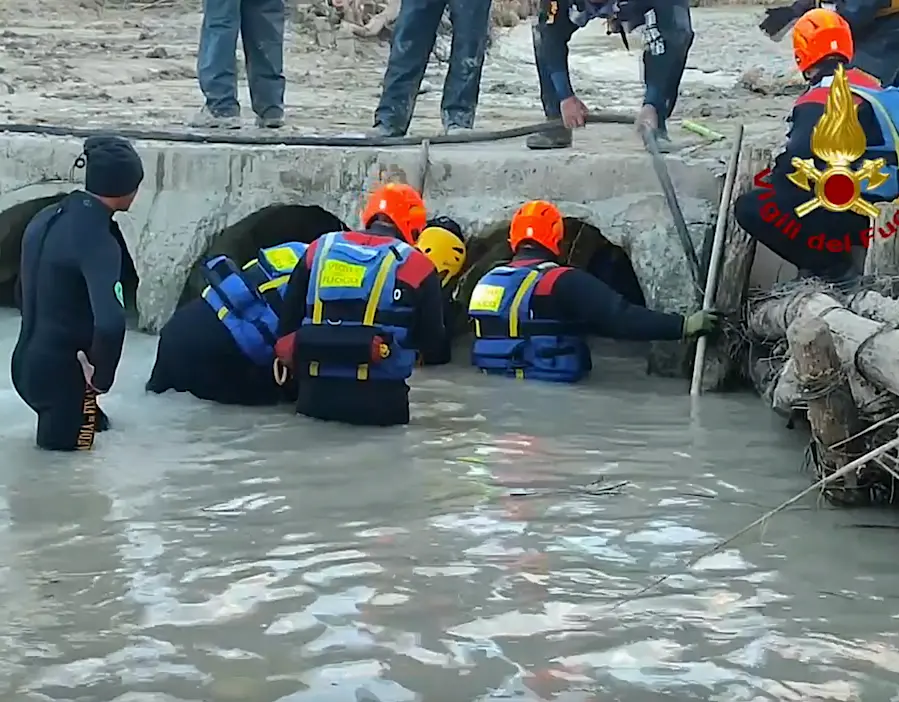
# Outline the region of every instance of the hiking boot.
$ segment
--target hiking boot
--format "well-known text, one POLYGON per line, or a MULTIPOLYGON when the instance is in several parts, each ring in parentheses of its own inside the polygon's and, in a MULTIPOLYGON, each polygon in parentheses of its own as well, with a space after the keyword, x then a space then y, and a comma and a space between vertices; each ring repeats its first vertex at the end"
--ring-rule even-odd
POLYGON ((256 125, 261 128, 276 129, 281 128, 284 124, 284 117, 282 112, 275 110, 270 110, 262 115, 256 115, 256 125))
POLYGON ((454 124, 451 124, 446 126, 444 131, 447 136, 453 135, 454 136, 460 136, 469 134, 472 132, 472 128, 454 124))
POLYGON ((208 107, 204 106, 189 122, 189 126, 198 128, 217 129, 239 129, 241 126, 239 115, 218 115, 213 113, 208 107))
POLYGON ((562 127, 558 127, 549 130, 530 135, 526 138, 526 147, 532 150, 544 150, 568 148, 572 145, 572 130, 562 127))
POLYGON ((374 138, 395 138, 404 136, 404 134, 382 123, 377 123, 367 132, 366 136, 374 138))

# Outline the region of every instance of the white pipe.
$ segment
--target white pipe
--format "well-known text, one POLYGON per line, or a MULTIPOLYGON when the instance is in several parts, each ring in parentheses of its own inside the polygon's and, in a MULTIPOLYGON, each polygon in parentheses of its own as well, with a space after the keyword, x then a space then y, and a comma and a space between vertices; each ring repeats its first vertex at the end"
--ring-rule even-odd
MULTIPOLYGON (((744 127, 740 124, 735 138, 727 170, 718 211, 703 300, 703 309, 708 309, 713 306, 717 290, 720 264, 724 249, 726 225, 742 146, 744 127)), ((707 344, 707 337, 703 336, 698 339, 696 348, 690 392, 691 397, 701 394, 701 388, 707 344)))

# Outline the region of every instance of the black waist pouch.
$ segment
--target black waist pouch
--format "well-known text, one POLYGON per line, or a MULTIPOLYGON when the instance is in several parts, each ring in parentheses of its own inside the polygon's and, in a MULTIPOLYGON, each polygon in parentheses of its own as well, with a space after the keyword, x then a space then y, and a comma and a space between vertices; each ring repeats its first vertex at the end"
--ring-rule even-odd
POLYGON ((304 325, 296 332, 294 357, 295 363, 308 363, 313 362, 352 365, 378 363, 389 355, 389 350, 393 340, 392 335, 376 327, 351 325, 304 325))

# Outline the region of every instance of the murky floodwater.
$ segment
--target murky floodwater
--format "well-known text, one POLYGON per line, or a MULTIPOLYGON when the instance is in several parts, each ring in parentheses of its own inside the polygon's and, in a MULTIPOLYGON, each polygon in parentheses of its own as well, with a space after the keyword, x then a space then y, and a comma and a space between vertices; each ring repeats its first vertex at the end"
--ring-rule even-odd
MULTIPOLYGON (((103 402, 117 429, 100 437, 93 454, 57 456, 32 449, 34 419, 5 381, 0 385, 3 449, 0 476, 0 699, 19 702, 43 700, 236 702, 465 701, 498 699, 617 700, 899 700, 897 532, 854 525, 896 522, 890 514, 815 509, 813 503, 780 515, 768 527, 684 573, 680 563, 808 484, 797 469, 802 438, 788 432, 753 398, 706 397, 692 419, 684 383, 646 378, 630 351, 616 347, 589 387, 573 388, 485 380, 460 367, 423 372, 414 383, 414 425, 406 429, 364 430, 315 423, 280 410, 255 411, 220 408, 179 396, 145 396, 142 389, 156 340, 132 334, 114 393, 103 402), (660 588, 612 611, 613 602, 665 573, 676 574, 660 588), (578 488, 599 479, 631 482, 620 494, 590 495, 578 488)), ((0 356, 7 358, 19 323, 11 312, 0 313, 0 356)))

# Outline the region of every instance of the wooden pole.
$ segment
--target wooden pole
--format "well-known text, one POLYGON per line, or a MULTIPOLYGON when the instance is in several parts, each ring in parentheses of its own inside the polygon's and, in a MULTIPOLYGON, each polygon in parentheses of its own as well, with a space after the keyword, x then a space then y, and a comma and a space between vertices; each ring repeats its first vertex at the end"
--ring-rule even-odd
MULTIPOLYGON (((717 309, 730 313, 741 309, 747 291, 749 277, 755 254, 756 240, 738 226, 733 214, 734 201, 737 197, 753 188, 754 176, 770 165, 771 159, 770 149, 747 146, 742 152, 727 218, 725 242, 714 306, 717 309)), ((707 350, 703 373, 703 385, 706 390, 720 387, 737 363, 729 352, 730 344, 720 342, 707 350)))
MULTIPOLYGON (((821 469, 820 478, 838 470, 865 451, 858 441, 846 441, 861 431, 861 425, 851 391, 835 348, 830 329, 823 319, 814 317, 796 319, 789 327, 787 335, 798 381, 808 403, 808 418, 814 438, 818 444, 817 458, 821 469), (837 444, 840 448, 830 448, 837 444)), ((843 477, 843 488, 850 490, 857 488, 856 473, 850 473, 843 477)), ((856 502, 859 496, 848 492, 842 502, 856 502)))
MULTIPOLYGON (((744 131, 744 127, 741 123, 738 127, 729 161, 722 193, 720 200, 709 265, 706 278, 703 300, 703 309, 708 309, 712 307, 717 291, 718 277, 724 246, 727 219, 736 178, 737 168, 741 151, 744 131)), ((700 394, 701 390, 708 338, 704 336, 699 338, 696 348, 690 392, 691 396, 696 396, 700 394)))

